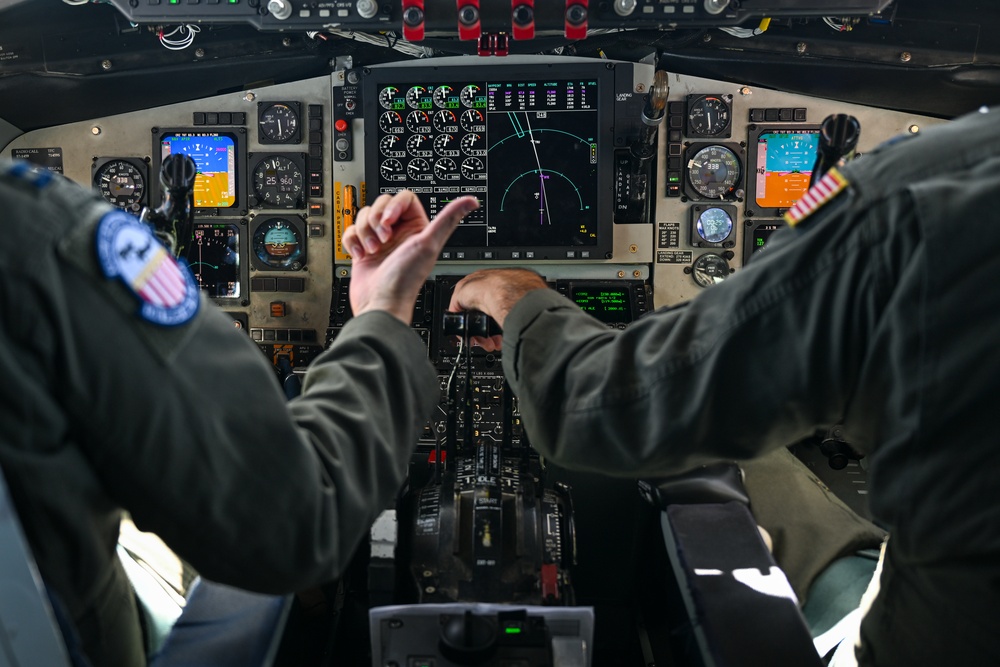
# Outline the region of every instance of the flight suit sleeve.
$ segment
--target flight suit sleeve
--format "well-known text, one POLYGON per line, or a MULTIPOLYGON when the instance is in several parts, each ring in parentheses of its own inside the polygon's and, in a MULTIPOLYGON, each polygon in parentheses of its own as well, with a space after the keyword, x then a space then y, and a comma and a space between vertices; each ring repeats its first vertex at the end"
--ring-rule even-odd
POLYGON ((531 444, 561 465, 608 474, 631 475, 670 474, 710 460, 745 459, 813 435, 818 427, 834 424, 843 414, 864 359, 866 336, 875 328, 887 293, 876 273, 893 269, 884 259, 883 238, 872 231, 885 210, 855 216, 847 194, 824 211, 827 220, 806 233, 789 232, 773 251, 691 301, 645 315, 623 331, 610 330, 553 290, 535 290, 521 299, 504 320, 503 368, 515 394, 531 444))
POLYGON ((37 341, 57 346, 61 362, 59 391, 79 443, 112 499, 130 511, 139 528, 155 532, 206 578, 262 592, 287 592, 337 578, 378 513, 390 504, 403 479, 410 454, 437 397, 436 377, 419 336, 387 313, 373 312, 354 318, 310 367, 301 396, 289 403, 281 392, 271 365, 245 333, 235 330, 232 319, 203 299, 198 314, 179 326, 163 327, 143 320, 137 313, 135 296, 118 280, 102 277, 93 265, 93 226, 85 225, 67 238, 60 249, 69 260, 61 265, 57 287, 38 297, 48 301, 42 312, 58 313, 52 341, 37 341))

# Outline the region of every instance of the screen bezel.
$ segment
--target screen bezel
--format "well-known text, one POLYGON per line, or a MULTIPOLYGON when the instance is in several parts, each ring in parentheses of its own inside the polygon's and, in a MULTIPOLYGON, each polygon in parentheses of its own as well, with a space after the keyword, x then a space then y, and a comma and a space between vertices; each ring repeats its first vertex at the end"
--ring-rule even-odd
MULTIPOLYGON (((246 225, 242 225, 239 221, 229 219, 208 217, 210 218, 195 219, 194 226, 205 225, 230 225, 236 227, 239 232, 238 246, 237 250, 240 261, 238 272, 239 289, 240 295, 232 297, 224 297, 210 296, 207 290, 202 290, 206 297, 216 303, 232 305, 249 299, 249 263, 247 259, 249 255, 249 231, 246 225)), ((190 243, 194 243, 194 229, 192 230, 193 237, 190 243)))
POLYGON ((742 265, 745 266, 749 263, 754 255, 754 238, 758 229, 766 226, 775 227, 769 231, 768 238, 775 232, 787 226, 783 220, 769 219, 766 220, 755 220, 752 225, 746 228, 744 235, 743 260, 742 265))
POLYGON ((364 70, 363 88, 365 127, 364 149, 366 186, 370 203, 378 194, 379 170, 378 129, 377 124, 382 108, 378 105, 377 92, 382 85, 449 84, 456 82, 517 82, 550 78, 562 80, 588 78, 597 80, 600 93, 597 97, 598 129, 596 216, 597 234, 596 243, 589 245, 510 246, 446 245, 441 260, 580 260, 611 259, 613 248, 613 186, 615 137, 614 114, 615 68, 608 62, 596 61, 585 63, 534 64, 492 66, 488 68, 471 65, 443 65, 420 68, 371 68, 364 70))
POLYGON ((748 134, 745 170, 746 195, 745 200, 746 210, 750 215, 773 218, 779 218, 789 209, 780 207, 762 207, 757 204, 756 189, 756 174, 758 155, 758 142, 761 135, 769 133, 786 133, 790 134, 810 132, 814 133, 819 131, 820 125, 806 124, 799 126, 783 123, 776 125, 761 125, 751 126, 748 134))
POLYGON ((180 127, 176 128, 152 128, 153 139, 152 162, 150 169, 150 207, 155 208, 159 206, 163 196, 160 174, 163 159, 161 145, 164 138, 170 135, 200 135, 204 136, 221 135, 232 138, 236 152, 234 182, 236 193, 234 204, 227 207, 195 207, 195 216, 241 216, 246 214, 246 204, 247 192, 245 168, 247 164, 246 129, 238 127, 221 127, 209 129, 195 127, 180 127))

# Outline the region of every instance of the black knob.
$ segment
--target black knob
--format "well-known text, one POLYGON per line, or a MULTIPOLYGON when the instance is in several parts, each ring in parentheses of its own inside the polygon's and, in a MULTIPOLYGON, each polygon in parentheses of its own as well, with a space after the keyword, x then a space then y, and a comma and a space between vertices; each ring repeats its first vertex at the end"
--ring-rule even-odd
POLYGON ((420 25, 424 19, 424 14, 422 10, 416 7, 408 7, 403 14, 403 20, 404 24, 413 27, 420 25))
POLYGON ((489 659, 495 651, 498 634, 497 625, 493 619, 483 616, 473 615, 471 611, 466 611, 464 615, 443 615, 439 644, 443 656, 459 664, 479 664, 489 659))
POLYGON ((479 19, 479 12, 477 8, 470 5, 465 5, 459 12, 459 22, 467 26, 474 25, 479 19))
POLYGON ((514 7, 512 14, 512 19, 515 24, 523 26, 530 24, 533 20, 533 10, 531 6, 526 4, 522 4, 514 7))
POLYGON ((566 11, 566 19, 570 24, 577 25, 581 24, 587 20, 587 11, 586 7, 580 4, 573 4, 568 7, 566 11))

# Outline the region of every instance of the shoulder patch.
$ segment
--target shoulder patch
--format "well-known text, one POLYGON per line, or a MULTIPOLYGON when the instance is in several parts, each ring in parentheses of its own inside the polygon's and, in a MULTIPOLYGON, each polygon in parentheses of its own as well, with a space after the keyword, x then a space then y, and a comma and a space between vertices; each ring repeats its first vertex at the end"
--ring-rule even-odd
POLYGON ((26 160, 14 160, 10 161, 4 161, 2 168, 3 173, 15 179, 31 185, 37 189, 41 189, 48 186, 55 178, 52 172, 44 168, 34 165, 26 160))
POLYGON ((121 211, 112 211, 103 216, 96 226, 96 247, 99 263, 105 276, 109 278, 119 277, 123 282, 140 300, 140 316, 147 321, 164 326, 176 326, 190 321, 198 311, 200 303, 199 288, 187 267, 178 263, 160 243, 146 226, 133 217, 121 211))
POLYGON ((783 217, 786 223, 791 227, 796 226, 824 205, 833 199, 849 185, 847 179, 835 168, 831 168, 824 176, 799 199, 793 207, 786 211, 783 217))

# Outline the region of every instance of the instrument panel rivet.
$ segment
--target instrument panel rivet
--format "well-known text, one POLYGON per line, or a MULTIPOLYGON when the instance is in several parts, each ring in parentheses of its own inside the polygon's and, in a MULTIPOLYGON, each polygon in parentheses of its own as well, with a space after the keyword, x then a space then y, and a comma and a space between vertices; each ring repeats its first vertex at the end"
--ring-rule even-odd
POLYGON ((629 247, 629 251, 632 253, 636 253, 639 247, 635 244, 631 244, 629 247))
POLYGON ((644 83, 641 82, 636 84, 635 89, 636 93, 642 93, 645 91, 645 87, 644 83))
POLYGON ((806 52, 807 50, 807 44, 804 42, 800 42, 796 44, 796 49, 797 53, 802 54, 806 52))
POLYGON ((618 275, 619 278, 624 278, 625 276, 625 272, 620 270, 617 275, 618 275))
POLYGON ((113 62, 109 59, 104 59, 106 60, 102 60, 100 65, 102 69, 106 71, 110 70, 113 66, 113 62))
POLYGON ((909 126, 908 131, 912 134, 918 134, 920 130, 919 126, 916 124, 914 124, 909 126))
POLYGON ((203 48, 197 48, 194 53, 197 58, 202 58, 205 56, 205 52, 203 48))
POLYGON ((907 63, 905 62, 910 62, 912 58, 912 56, 910 52, 905 52, 905 51, 899 54, 899 60, 902 62, 907 63))
POLYGON ((641 271, 639 270, 634 270, 633 273, 633 277, 636 278, 640 278, 641 276, 641 271))
POLYGON ((255 101, 256 97, 255 93, 251 92, 247 92, 244 96, 243 98, 245 102, 250 102, 255 101))
POLYGON ((102 130, 99 126, 92 126, 91 131, 92 135, 96 136, 101 134, 102 130))
POLYGON ((742 87, 741 87, 739 92, 743 96, 747 96, 752 95, 752 89, 748 86, 744 86, 742 87))

